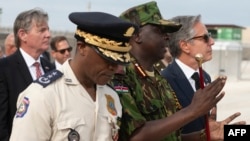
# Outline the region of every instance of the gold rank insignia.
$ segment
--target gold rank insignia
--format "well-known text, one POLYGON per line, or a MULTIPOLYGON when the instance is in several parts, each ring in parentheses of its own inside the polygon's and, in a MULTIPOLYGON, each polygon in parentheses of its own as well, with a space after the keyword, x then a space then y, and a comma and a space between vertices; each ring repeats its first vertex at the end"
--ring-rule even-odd
POLYGON ((118 114, 117 113, 115 106, 115 103, 113 102, 115 102, 112 96, 111 96, 107 94, 105 94, 106 99, 107 101, 107 105, 106 105, 109 112, 110 113, 114 116, 118 114))
POLYGON ((134 27, 130 27, 130 29, 129 27, 124 35, 126 37, 131 37, 135 30, 135 28, 134 27))

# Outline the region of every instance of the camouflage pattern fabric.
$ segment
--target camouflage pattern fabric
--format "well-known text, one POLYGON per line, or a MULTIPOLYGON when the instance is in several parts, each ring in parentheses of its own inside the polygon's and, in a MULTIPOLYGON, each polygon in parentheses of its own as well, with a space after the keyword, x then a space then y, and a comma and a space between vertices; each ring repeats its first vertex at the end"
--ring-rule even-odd
MULTIPOLYGON (((125 69, 125 74, 116 74, 114 78, 111 83, 111 84, 115 89, 118 93, 123 107, 123 113, 121 121, 121 128, 119 132, 119 141, 128 141, 129 136, 138 128, 143 125, 146 121, 161 119, 167 117, 171 115, 177 111, 175 98, 173 96, 174 92, 168 83, 165 79, 161 77, 159 72, 155 72, 155 77, 153 78, 148 76, 144 77, 136 70, 134 65, 132 64, 125 69)), ((180 130, 174 132, 167 136, 161 141, 180 141, 180 130)))
POLYGON ((163 19, 159 9, 156 2, 155 1, 151 1, 131 8, 125 11, 119 16, 120 18, 133 23, 137 24, 138 26, 142 26, 148 24, 153 24, 158 26, 162 26, 163 29, 168 33, 176 32, 176 31, 180 29, 181 25, 181 24, 175 22, 170 20, 163 19))
POLYGON ((166 67, 166 65, 161 61, 157 62, 155 65, 154 63, 154 67, 160 72, 163 71, 166 67))

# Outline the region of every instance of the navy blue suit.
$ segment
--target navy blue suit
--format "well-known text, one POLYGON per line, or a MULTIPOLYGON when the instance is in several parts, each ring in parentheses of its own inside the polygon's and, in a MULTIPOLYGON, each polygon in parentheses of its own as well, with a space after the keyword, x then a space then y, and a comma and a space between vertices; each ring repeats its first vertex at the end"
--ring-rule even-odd
MULTIPOLYGON (((161 73, 164 78, 166 78, 175 92, 179 101, 183 108, 187 106, 191 103, 194 93, 195 93, 189 81, 186 77, 184 73, 178 65, 175 60, 165 68, 161 73)), ((205 128, 205 120, 204 116, 201 117, 191 122, 183 127, 182 133, 188 133, 196 131, 198 131, 205 128)), ((204 82, 207 84, 211 82, 211 78, 210 78, 209 74, 204 71, 203 70, 204 82)))
MULTIPOLYGON (((0 141, 8 141, 11 131, 13 118, 15 114, 16 110, 16 104, 19 93, 23 91, 29 84, 33 82, 33 80, 28 68, 22 55, 19 49, 15 52, 15 53, 5 58, 1 59, 0 60, 0 141)), ((54 68, 50 62, 42 57, 41 58, 41 65, 45 73, 49 71, 54 69, 54 68)))

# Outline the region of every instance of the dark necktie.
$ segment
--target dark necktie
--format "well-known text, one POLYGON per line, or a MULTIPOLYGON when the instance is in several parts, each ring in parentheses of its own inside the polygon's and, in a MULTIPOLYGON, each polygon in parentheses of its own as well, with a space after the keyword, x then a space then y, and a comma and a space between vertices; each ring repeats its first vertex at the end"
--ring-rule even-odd
POLYGON ((200 89, 200 83, 199 76, 198 72, 195 72, 191 77, 195 82, 195 86, 196 90, 200 89))

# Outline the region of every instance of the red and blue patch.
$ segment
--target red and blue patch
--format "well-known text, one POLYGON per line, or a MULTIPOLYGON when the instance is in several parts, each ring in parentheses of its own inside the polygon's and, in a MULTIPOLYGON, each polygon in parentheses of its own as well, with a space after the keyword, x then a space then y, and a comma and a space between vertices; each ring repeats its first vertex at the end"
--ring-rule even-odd
POLYGON ((30 103, 28 98, 26 97, 24 97, 23 100, 19 106, 16 113, 16 118, 22 118, 26 113, 28 109, 30 103))

